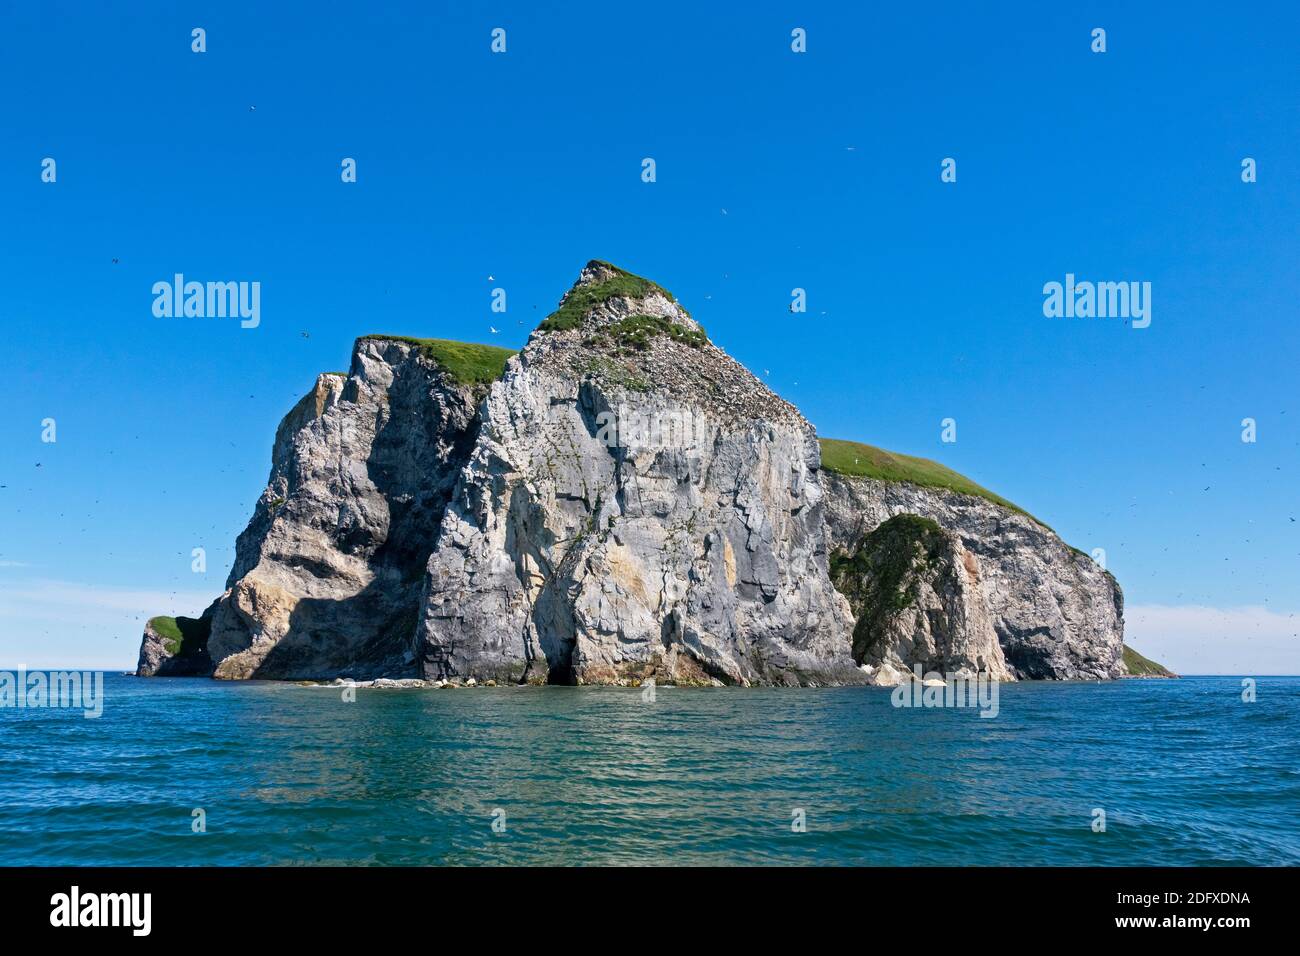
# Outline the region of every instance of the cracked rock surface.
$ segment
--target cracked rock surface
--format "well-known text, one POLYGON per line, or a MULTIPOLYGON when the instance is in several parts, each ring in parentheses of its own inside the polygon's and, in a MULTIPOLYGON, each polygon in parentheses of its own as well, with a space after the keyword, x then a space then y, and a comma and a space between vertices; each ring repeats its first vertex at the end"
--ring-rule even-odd
MULTIPOLYGON (((477 443, 460 475, 430 560, 416 649, 426 678, 474 677, 509 681, 605 683, 653 678, 683 682, 826 684, 862 681, 848 653, 849 611, 829 581, 816 436, 802 416, 719 349, 656 334, 644 348, 619 348, 609 332, 629 316, 656 316, 690 331, 700 327, 657 287, 639 298, 615 297, 603 302, 575 329, 537 332, 492 388, 482 410, 477 443)), ((597 262, 585 269, 576 288, 605 282, 611 275, 597 262)))
POLYGON ((1010 675, 1018 679, 1107 679, 1122 676, 1123 597, 1117 581, 1087 556, 1069 547, 1054 532, 1029 517, 979 497, 899 482, 889 482, 822 472, 830 548, 841 553, 853 554, 874 530, 894 516, 908 514, 930 519, 955 536, 971 562, 979 594, 987 608, 1010 675))
POLYGON ((891 675, 905 674, 917 667, 925 673, 971 677, 981 673, 998 681, 1014 680, 1006 664, 979 581, 979 564, 954 532, 944 530, 933 520, 901 513, 889 519, 867 535, 852 555, 838 554, 831 562, 832 580, 848 599, 857 620, 853 636, 853 656, 880 683, 892 683, 891 675))
POLYGON ((248 527, 238 538, 234 567, 214 608, 208 648, 218 678, 272 678, 371 677, 415 672, 410 639, 417 619, 425 565, 461 459, 472 442, 476 407, 484 389, 457 385, 415 347, 395 340, 358 339, 348 375, 324 374, 279 425, 274 444, 271 474, 248 527))
POLYGON ((669 293, 652 283, 593 260, 563 301, 492 384, 464 384, 416 341, 379 337, 357 339, 349 372, 322 375, 276 430, 269 480, 238 543, 226 589, 200 619, 211 628, 203 655, 170 660, 167 641, 147 627, 138 674, 209 673, 219 678, 344 679, 463 686, 525 682, 827 685, 866 683, 911 667, 984 670, 1002 679, 1115 677, 1121 675, 1122 597, 1115 580, 1036 521, 985 499, 903 483, 841 476, 821 469, 818 438, 801 413, 719 349, 669 293), (916 546, 877 530, 900 514, 929 520, 934 533, 916 546), (909 599, 882 616, 879 601, 890 583, 909 599))

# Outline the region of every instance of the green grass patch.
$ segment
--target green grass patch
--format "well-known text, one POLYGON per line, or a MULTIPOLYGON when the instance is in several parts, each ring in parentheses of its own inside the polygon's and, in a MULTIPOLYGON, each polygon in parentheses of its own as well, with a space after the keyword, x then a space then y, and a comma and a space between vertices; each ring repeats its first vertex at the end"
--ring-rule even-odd
POLYGON ((640 299, 654 291, 658 291, 671 301, 675 301, 673 295, 658 284, 606 262, 594 260, 619 274, 615 277, 602 282, 573 288, 558 309, 547 317, 538 327, 543 331, 566 331, 580 326, 586 315, 594 308, 613 298, 622 297, 640 299))
POLYGON ((1033 516, 1016 505, 941 464, 928 459, 892 453, 876 447, 856 442, 824 438, 820 440, 823 469, 845 475, 865 477, 886 481, 909 482, 920 486, 939 488, 963 494, 981 497, 1037 521, 1033 516))
POLYGON ((210 620, 184 617, 157 616, 150 619, 147 624, 162 637, 165 650, 172 656, 189 656, 199 653, 206 648, 210 632, 210 620))
POLYGON ((1129 646, 1123 645, 1123 661, 1129 674, 1135 676, 1161 676, 1172 677, 1173 673, 1161 665, 1145 657, 1129 646))
POLYGON ((381 334, 372 334, 361 338, 402 342, 419 348, 424 355, 434 361, 455 380, 462 384, 489 384, 502 376, 506 363, 516 350, 489 345, 448 340, 381 334))
POLYGON ((620 350, 645 351, 655 337, 665 335, 677 341, 695 348, 701 348, 708 343, 707 335, 700 329, 689 328, 666 317, 636 314, 613 323, 605 329, 583 342, 590 347, 598 347, 608 342, 620 350))

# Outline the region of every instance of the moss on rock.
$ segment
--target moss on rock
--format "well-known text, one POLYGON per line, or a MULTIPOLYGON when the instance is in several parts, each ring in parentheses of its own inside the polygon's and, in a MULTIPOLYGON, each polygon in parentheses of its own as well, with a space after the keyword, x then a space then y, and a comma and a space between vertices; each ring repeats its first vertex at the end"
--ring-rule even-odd
POLYGON ((586 285, 578 285, 571 289, 557 310, 549 315, 539 326, 539 330, 547 332, 565 331, 579 327, 586 316, 591 310, 613 298, 621 297, 640 299, 656 291, 662 294, 671 302, 675 302, 673 295, 658 284, 601 260, 594 260, 590 265, 598 265, 614 273, 612 278, 586 285))
POLYGON ((651 340, 658 336, 666 336, 678 342, 700 349, 709 342, 703 329, 691 328, 663 316, 636 314, 620 320, 610 325, 605 332, 616 348, 643 351, 649 347, 651 340))
POLYGON ((916 586, 920 576, 938 561, 945 538, 942 528, 933 520, 913 514, 901 514, 890 518, 865 537, 856 552, 851 555, 840 553, 830 559, 831 582, 848 599, 857 619, 853 634, 853 658, 859 662, 863 660, 873 640, 884 631, 887 621, 917 601, 916 586))

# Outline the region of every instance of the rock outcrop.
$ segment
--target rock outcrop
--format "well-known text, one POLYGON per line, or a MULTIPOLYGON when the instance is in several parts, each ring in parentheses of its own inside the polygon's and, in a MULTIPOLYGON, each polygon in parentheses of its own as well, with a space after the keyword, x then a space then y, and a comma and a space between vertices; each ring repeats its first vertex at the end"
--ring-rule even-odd
POLYGON ((1089 557, 1069 547, 1053 531, 1027 515, 982 497, 908 483, 822 472, 830 547, 836 552, 852 556, 874 530, 896 515, 908 514, 927 518, 956 535, 971 560, 979 590, 990 614, 1008 670, 1018 679, 1103 679, 1121 676, 1123 597, 1116 580, 1089 557))
POLYGON ((848 653, 849 610, 829 582, 816 436, 804 417, 706 339, 698 324, 663 289, 602 263, 593 263, 492 389, 482 410, 478 440, 449 504, 430 563, 417 647, 425 677, 601 683, 650 677, 681 682, 812 684, 861 681, 848 653))
POLYGON ((235 564, 213 612, 209 651, 219 678, 314 678, 344 675, 358 678, 415 673, 411 639, 418 618, 425 566, 459 469, 474 441, 477 409, 487 386, 462 382, 417 343, 371 336, 357 341, 349 374, 325 374, 279 425, 274 444, 271 473, 248 528, 238 537, 235 564))
POLYGON ((979 581, 979 564, 954 532, 944 530, 931 519, 899 513, 868 533, 852 554, 841 553, 831 560, 832 581, 849 600, 857 621, 853 634, 852 655, 881 683, 894 683, 894 675, 908 674, 917 665, 925 672, 971 676, 981 673, 995 680, 1013 680, 1005 661, 979 581))
POLYGON ((939 671, 980 670, 1002 678, 1110 677, 1121 674, 1122 600, 1113 579, 1034 520, 998 502, 919 484, 838 474, 823 468, 818 438, 804 417, 718 348, 666 289, 607 264, 594 261, 518 355, 487 346, 375 336, 357 340, 349 373, 323 374, 276 430, 270 477, 238 546, 225 591, 203 615, 204 647, 146 629, 138 674, 209 673, 219 678, 331 679, 472 683, 675 683, 821 685, 869 682, 916 663, 939 671))
POLYGON ((214 603, 198 618, 160 616, 152 618, 146 623, 136 673, 140 676, 205 676, 211 673, 212 665, 207 646, 214 603))

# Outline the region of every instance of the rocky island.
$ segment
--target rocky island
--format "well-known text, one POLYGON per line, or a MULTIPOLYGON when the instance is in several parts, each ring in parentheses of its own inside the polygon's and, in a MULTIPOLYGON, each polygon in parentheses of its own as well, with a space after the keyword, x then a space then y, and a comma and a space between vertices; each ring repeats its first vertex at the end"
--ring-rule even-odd
POLYGON ((1026 512, 937 463, 819 437, 800 412, 722 351, 666 288, 607 263, 593 260, 521 351, 441 340, 370 334, 356 340, 348 373, 323 373, 276 429, 269 480, 243 533, 225 590, 197 619, 154 618, 146 625, 137 674, 302 680, 393 678, 466 683, 822 685, 898 683, 911 669, 988 674, 998 679, 1110 679, 1128 675, 1136 656, 1124 653, 1122 592, 1114 577, 1026 512))

